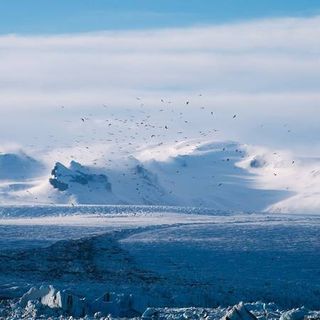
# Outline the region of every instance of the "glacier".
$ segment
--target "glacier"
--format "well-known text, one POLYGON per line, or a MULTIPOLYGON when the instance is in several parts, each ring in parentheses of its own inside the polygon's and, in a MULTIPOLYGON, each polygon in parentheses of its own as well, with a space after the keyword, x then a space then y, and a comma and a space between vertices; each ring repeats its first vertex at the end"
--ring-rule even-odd
POLYGON ((320 283, 318 279, 319 267, 320 222, 319 215, 295 214, 238 213, 196 208, 153 206, 130 206, 126 205, 108 206, 70 206, 2 206, 0 212, 0 302, 1 316, 9 319, 66 318, 116 318, 169 319, 176 318, 197 319, 201 318, 220 319, 252 319, 245 309, 259 319, 316 319, 319 315, 315 310, 319 310, 320 283), (245 301, 243 308, 239 301, 245 301))

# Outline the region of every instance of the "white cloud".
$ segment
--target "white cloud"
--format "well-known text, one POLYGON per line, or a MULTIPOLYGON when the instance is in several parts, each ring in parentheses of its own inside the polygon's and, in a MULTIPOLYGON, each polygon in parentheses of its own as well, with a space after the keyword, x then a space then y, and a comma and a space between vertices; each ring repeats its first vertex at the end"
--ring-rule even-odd
MULTIPOLYGON (((19 127, 16 132, 1 136, 2 140, 10 136, 17 141, 21 135, 24 139, 29 124, 34 122, 39 128, 30 130, 33 135, 41 135, 42 130, 58 126, 63 132, 60 115, 55 115, 58 106, 63 105, 88 113, 94 107, 104 104, 114 107, 138 107, 136 96, 142 96, 145 108, 158 106, 161 98, 171 99, 173 108, 183 106, 186 99, 192 100, 192 106, 205 106, 215 110, 221 128, 227 123, 228 138, 244 140, 257 135, 256 140, 263 137, 253 129, 260 123, 289 121, 301 135, 314 127, 314 135, 318 135, 315 122, 320 113, 320 95, 318 91, 320 83, 320 43, 318 39, 320 32, 320 17, 306 18, 262 20, 245 23, 215 26, 202 26, 184 29, 172 29, 141 31, 126 31, 50 36, 29 36, 9 35, 0 37, 0 88, 1 92, 0 111, 0 125, 5 128, 14 124, 19 127), (240 121, 231 125, 225 121, 234 113, 241 113, 240 121), (200 100, 198 93, 204 94, 200 100), (20 117, 17 121, 17 109, 20 117), (37 114, 30 112, 37 109, 37 114)), ((197 108, 190 112, 196 123, 206 125, 208 121, 197 108)))
POLYGON ((317 91, 320 79, 320 44, 316 40, 320 33, 320 17, 305 19, 281 19, 212 27, 197 27, 186 29, 178 29, 132 32, 110 32, 87 34, 52 36, 30 36, 26 37, 11 35, 0 37, 1 60, 0 65, 0 81, 2 89, 7 96, 21 94, 21 100, 8 101, 16 106, 23 106, 29 101, 33 105, 39 97, 42 105, 42 96, 55 95, 64 98, 73 97, 75 106, 79 102, 73 92, 86 92, 94 100, 96 96, 108 91, 110 96, 112 91, 129 93, 133 91, 141 92, 164 91, 178 89, 186 92, 200 90, 219 92, 281 92, 300 91, 304 92, 317 91))

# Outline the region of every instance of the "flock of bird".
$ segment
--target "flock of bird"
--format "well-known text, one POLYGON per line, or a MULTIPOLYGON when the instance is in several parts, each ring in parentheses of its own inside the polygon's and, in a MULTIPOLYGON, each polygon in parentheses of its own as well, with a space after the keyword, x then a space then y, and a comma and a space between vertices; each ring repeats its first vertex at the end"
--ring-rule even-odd
MULTIPOLYGON (((92 159, 91 165, 108 169, 108 167, 117 168, 128 165, 125 159, 144 147, 151 146, 160 146, 164 144, 177 144, 184 141, 188 147, 188 140, 192 141, 192 145, 196 147, 201 145, 205 139, 214 140, 221 129, 217 127, 217 123, 214 109, 203 106, 199 106, 199 102, 193 104, 191 100, 187 100, 178 107, 174 107, 172 101, 160 99, 158 108, 148 107, 141 97, 136 97, 136 104, 133 109, 125 109, 117 110, 105 104, 91 109, 90 113, 76 116, 72 107, 62 106, 57 107, 58 111, 65 115, 64 126, 69 127, 72 132, 72 137, 67 144, 63 145, 59 152, 65 161, 78 160, 78 157, 87 156, 92 159), (201 114, 199 118, 206 119, 210 125, 200 126, 196 119, 201 114), (67 149, 71 151, 69 159, 65 159, 67 149)), ((49 154, 55 148, 58 140, 53 133, 48 136, 48 145, 47 150, 49 154)), ((230 121, 234 121, 238 118, 238 114, 230 114, 230 121)), ((223 183, 218 181, 217 186, 222 187, 223 183)), ((135 190, 139 191, 139 182, 135 190)), ((202 98, 202 93, 197 96, 202 98)), ((126 175, 125 171, 122 175, 126 175)))
MULTIPOLYGON (((207 130, 200 128, 190 135, 190 128, 195 130, 193 122, 194 113, 198 111, 206 112, 206 107, 194 108, 191 109, 189 99, 185 103, 186 109, 182 111, 171 106, 172 102, 160 99, 161 106, 157 109, 146 108, 141 97, 135 98, 140 104, 137 111, 134 109, 125 109, 117 115, 115 113, 112 108, 104 104, 102 106, 103 112, 91 113, 78 117, 81 127, 75 130, 73 142, 71 145, 65 145, 65 148, 76 146, 84 152, 89 152, 98 144, 112 145, 113 150, 108 155, 105 165, 113 161, 111 155, 117 154, 117 158, 122 154, 131 154, 136 150, 140 149, 144 146, 150 146, 161 145, 165 143, 177 143, 191 139, 198 138, 208 137, 213 135, 219 131, 213 127, 207 130)), ((214 120, 214 111, 208 110, 207 114, 214 120)), ((71 125, 75 120, 65 120, 66 123, 71 125)), ((104 151, 101 151, 99 157, 105 157, 104 151)), ((60 108, 64 111, 68 108, 62 105, 60 108)), ((238 115, 233 115, 233 120, 238 115)), ((76 156, 70 155, 71 159, 76 156)), ((201 144, 201 138, 198 143, 201 144)))

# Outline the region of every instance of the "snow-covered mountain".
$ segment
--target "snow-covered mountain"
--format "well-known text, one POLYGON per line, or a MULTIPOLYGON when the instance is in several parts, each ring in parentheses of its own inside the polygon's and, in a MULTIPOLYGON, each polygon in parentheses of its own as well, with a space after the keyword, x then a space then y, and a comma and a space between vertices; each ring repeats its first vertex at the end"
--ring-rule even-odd
POLYGON ((21 151, 5 153, 0 153, 0 198, 1 202, 8 203, 24 202, 30 196, 30 192, 29 190, 37 186, 45 178, 41 177, 46 175, 46 167, 42 162, 37 160, 21 151))
POLYGON ((0 189, 2 203, 51 204, 127 204, 172 205, 215 208, 221 210, 244 211, 269 211, 298 212, 302 209, 309 212, 316 211, 320 206, 319 201, 314 201, 317 197, 317 187, 320 182, 318 164, 318 159, 300 159, 284 152, 273 152, 267 149, 241 145, 235 142, 201 142, 189 141, 172 145, 160 144, 140 150, 124 158, 113 161, 114 165, 100 165, 99 161, 82 164, 74 159, 70 162, 58 162, 50 169, 48 165, 22 153, 1 155, 0 159, 1 181, 0 189))
POLYGON ((44 172, 44 165, 40 162, 33 158, 20 151, 15 153, 0 153, 0 180, 11 180, 9 181, 18 180, 24 180, 41 176, 44 172))

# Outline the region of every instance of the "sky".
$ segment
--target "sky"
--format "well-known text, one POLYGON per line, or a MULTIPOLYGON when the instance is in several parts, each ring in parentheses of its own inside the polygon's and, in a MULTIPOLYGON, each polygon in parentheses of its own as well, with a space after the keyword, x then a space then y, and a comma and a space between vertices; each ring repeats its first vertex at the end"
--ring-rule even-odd
MULTIPOLYGON (((166 134, 160 133, 157 142, 176 141, 182 131, 187 138, 197 138, 205 132, 208 138, 225 139, 277 148, 285 148, 319 155, 320 81, 320 7, 319 1, 283 0, 226 0, 222 1, 208 0, 116 1, 88 0, 25 0, 0 0, 0 142, 3 150, 9 147, 51 149, 105 141, 106 135, 119 136, 119 140, 127 142, 126 128, 118 121, 133 116, 140 122, 149 114, 160 131, 167 125, 166 134), (117 124, 106 129, 104 123, 109 120, 117 124), (82 118, 89 119, 84 126, 82 118)), ((136 132, 143 144, 150 136, 150 131, 140 129, 136 132)))
POLYGON ((320 14, 320 4, 318 0, 225 0, 157 0, 153 1, 147 0, 67 0, 0 0, 0 33, 39 34, 74 33, 107 30, 118 30, 181 27, 197 25, 207 25, 245 21, 249 19, 255 19, 281 17, 306 17, 320 14))

